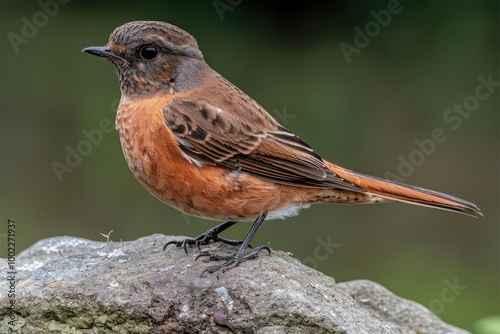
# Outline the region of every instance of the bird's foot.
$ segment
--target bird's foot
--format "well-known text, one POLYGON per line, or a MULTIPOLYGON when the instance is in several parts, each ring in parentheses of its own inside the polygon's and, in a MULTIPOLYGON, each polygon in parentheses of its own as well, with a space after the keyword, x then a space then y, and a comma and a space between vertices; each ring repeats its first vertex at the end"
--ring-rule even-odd
POLYGON ((266 250, 270 255, 271 253, 270 247, 265 246, 261 246, 251 251, 247 252, 247 248, 250 247, 250 243, 256 232, 267 216, 267 211, 265 211, 257 218, 243 241, 232 240, 219 237, 220 236, 217 235, 237 222, 231 221, 227 221, 211 229, 195 238, 187 238, 183 240, 168 242, 164 247, 164 251, 169 245, 174 244, 178 247, 183 247, 187 255, 187 245, 194 245, 198 246, 206 244, 211 241, 217 242, 219 241, 231 245, 240 245, 239 249, 232 255, 219 255, 208 252, 202 252, 196 256, 196 260, 201 257, 208 256, 210 261, 225 261, 224 263, 207 267, 200 274, 201 278, 206 273, 213 273, 219 271, 224 272, 239 265, 241 263, 250 259, 256 258, 261 250, 266 250))
POLYGON ((246 261, 257 257, 260 251, 265 250, 271 255, 271 249, 267 246, 260 246, 250 251, 245 253, 245 248, 240 248, 236 253, 229 255, 216 254, 209 252, 202 252, 196 256, 195 260, 196 260, 202 257, 208 257, 210 261, 224 261, 226 262, 216 265, 210 266, 206 268, 200 273, 200 277, 203 277, 205 273, 213 273, 219 271, 224 272, 237 266, 241 263, 246 261))
POLYGON ((164 251, 168 246, 173 244, 177 247, 183 247, 187 255, 188 253, 187 246, 197 246, 200 250, 200 245, 204 245, 209 243, 211 241, 216 242, 220 242, 231 245, 241 245, 244 241, 237 240, 233 240, 220 237, 219 234, 234 224, 236 223, 232 221, 227 221, 210 229, 205 232, 194 238, 188 238, 181 240, 176 240, 170 241, 166 243, 163 249, 164 251))

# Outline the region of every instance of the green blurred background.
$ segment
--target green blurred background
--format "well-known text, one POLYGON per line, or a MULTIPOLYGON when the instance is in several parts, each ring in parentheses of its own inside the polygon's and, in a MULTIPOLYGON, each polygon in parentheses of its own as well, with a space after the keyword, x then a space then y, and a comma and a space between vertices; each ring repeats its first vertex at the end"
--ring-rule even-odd
MULTIPOLYGON (((125 164, 116 130, 105 134, 76 167, 59 181, 52 167, 54 161, 64 164, 68 146, 74 149, 86 139, 82 131, 97 129, 102 119, 114 120, 120 90, 111 64, 81 52, 84 47, 103 45, 114 28, 131 20, 160 20, 172 23, 194 34, 209 65, 254 98, 287 127, 310 143, 324 158, 345 167, 376 176, 397 173, 400 155, 406 159, 418 148, 414 141, 428 139, 435 128, 442 128, 447 137, 404 181, 465 198, 481 206, 486 218, 476 220, 462 215, 401 204, 366 206, 313 206, 296 217, 263 225, 253 242, 292 252, 294 256, 337 280, 372 279, 399 295, 429 307, 446 321, 475 332, 474 321, 499 312, 499 86, 456 130, 442 118, 447 110, 475 93, 479 75, 500 82, 498 1, 467 2, 402 1, 389 24, 374 32, 369 44, 346 60, 339 45, 343 42, 353 45, 357 26, 362 30, 374 19, 371 12, 388 9, 388 1, 353 2, 339 1, 320 6, 320 1, 301 2, 292 6, 290 2, 246 1, 147 1, 139 3, 131 1, 72 1, 59 5, 57 12, 45 21, 40 2, 1 1, 1 231, 5 232, 8 217, 16 221, 18 252, 43 238, 66 235, 102 240, 100 234, 113 230, 112 240, 131 240, 154 233, 195 236, 215 223, 186 216, 154 199, 134 178, 125 164), (26 20, 39 26, 23 43, 13 46, 13 33, 21 37, 26 20), (457 293, 444 292, 447 297, 457 297, 451 302, 442 301, 443 290, 455 282, 466 287, 457 293), (326 249, 321 247, 329 240, 336 245, 326 249)), ((243 238, 250 225, 239 224, 225 234, 230 238, 243 238)), ((6 257, 5 234, 2 234, 1 256, 6 257)))

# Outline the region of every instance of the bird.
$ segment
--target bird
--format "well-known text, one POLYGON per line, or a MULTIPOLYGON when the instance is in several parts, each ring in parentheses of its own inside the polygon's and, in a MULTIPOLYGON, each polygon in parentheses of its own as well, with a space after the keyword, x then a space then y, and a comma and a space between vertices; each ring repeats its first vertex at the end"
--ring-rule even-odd
POLYGON ((113 64, 119 80, 121 95, 115 122, 125 159, 132 173, 145 188, 162 202, 189 215, 223 222, 196 237, 168 242, 163 249, 172 244, 179 247, 198 246, 218 242, 239 246, 234 253, 222 254, 201 251, 196 258, 207 257, 212 264, 201 271, 201 277, 207 273, 224 272, 258 256, 261 251, 272 252, 268 246, 251 247, 250 242, 264 220, 281 219, 297 215, 301 209, 317 203, 365 204, 395 201, 451 211, 475 217, 482 216, 481 210, 473 203, 447 194, 359 173, 332 163, 319 156, 312 147, 301 138, 283 126, 254 100, 210 67, 206 62, 195 38, 177 26, 162 21, 134 21, 116 27, 105 46, 87 47, 81 51, 105 58, 113 64), (220 233, 237 223, 254 222, 244 240, 232 240, 221 237, 220 233))

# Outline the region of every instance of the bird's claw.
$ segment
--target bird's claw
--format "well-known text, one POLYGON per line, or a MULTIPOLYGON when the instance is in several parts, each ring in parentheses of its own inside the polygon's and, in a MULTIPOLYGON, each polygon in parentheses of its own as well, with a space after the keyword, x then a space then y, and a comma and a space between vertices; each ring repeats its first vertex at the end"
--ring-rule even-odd
POLYGON ((224 272, 237 266, 241 263, 246 261, 252 259, 256 258, 261 250, 266 250, 270 255, 272 250, 267 246, 260 246, 247 253, 240 253, 239 251, 234 254, 230 255, 216 254, 209 252, 202 252, 196 256, 195 261, 202 257, 209 257, 209 261, 226 261, 223 263, 207 267, 200 273, 200 277, 203 277, 205 273, 213 273, 219 271, 224 272))
POLYGON ((187 255, 188 253, 187 246, 196 246, 199 250, 201 245, 207 244, 211 241, 216 242, 221 242, 230 245, 240 245, 244 242, 240 240, 233 240, 220 237, 219 238, 219 234, 226 229, 234 224, 235 222, 229 221, 221 224, 205 232, 194 238, 187 238, 182 240, 178 240, 170 241, 165 244, 163 248, 164 252, 168 246, 173 244, 177 247, 183 247, 187 255))

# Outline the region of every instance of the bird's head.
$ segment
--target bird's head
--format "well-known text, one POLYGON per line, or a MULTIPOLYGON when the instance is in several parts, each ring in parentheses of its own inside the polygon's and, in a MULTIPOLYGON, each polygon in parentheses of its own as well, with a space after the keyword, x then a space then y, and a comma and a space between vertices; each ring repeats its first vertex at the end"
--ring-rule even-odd
POLYGON ((153 21, 134 21, 116 28, 110 36, 107 44, 101 47, 90 47, 83 49, 84 52, 103 57, 111 61, 114 65, 119 78, 121 91, 123 95, 131 96, 138 94, 152 94, 187 90, 196 84, 197 71, 206 65, 195 39, 185 31, 168 23, 153 21))

